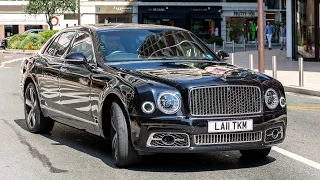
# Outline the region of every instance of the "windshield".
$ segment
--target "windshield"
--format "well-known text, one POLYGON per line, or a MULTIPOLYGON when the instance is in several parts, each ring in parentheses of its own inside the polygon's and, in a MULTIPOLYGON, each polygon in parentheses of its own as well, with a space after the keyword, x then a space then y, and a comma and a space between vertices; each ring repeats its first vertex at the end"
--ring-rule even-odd
POLYGON ((106 30, 97 32, 99 37, 100 43, 103 53, 106 62, 136 61, 159 60, 217 60, 216 56, 204 47, 194 35, 189 32, 180 30, 172 30, 168 29, 162 30, 140 29, 134 30, 130 29, 120 29, 118 30, 106 30))

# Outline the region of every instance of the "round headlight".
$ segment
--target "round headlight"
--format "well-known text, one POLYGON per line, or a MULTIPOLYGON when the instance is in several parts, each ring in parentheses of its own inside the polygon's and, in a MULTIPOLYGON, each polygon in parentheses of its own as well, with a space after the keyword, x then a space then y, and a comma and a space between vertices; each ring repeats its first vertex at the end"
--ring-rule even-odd
POLYGON ((148 101, 143 103, 141 108, 144 113, 149 114, 153 113, 155 109, 155 106, 153 102, 150 102, 148 101))
POLYGON ((276 108, 278 106, 279 102, 278 94, 277 93, 274 89, 270 88, 266 91, 265 96, 265 103, 268 108, 272 110, 276 108))
POLYGON ((166 114, 173 114, 177 112, 180 109, 181 105, 181 101, 179 97, 176 93, 170 92, 165 92, 160 94, 157 101, 157 105, 160 111, 161 111, 166 114))

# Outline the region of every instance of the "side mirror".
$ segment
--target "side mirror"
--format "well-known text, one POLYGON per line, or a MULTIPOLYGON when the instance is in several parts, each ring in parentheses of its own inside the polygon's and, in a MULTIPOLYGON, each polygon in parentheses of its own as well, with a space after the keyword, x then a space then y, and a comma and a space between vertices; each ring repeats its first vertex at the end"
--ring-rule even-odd
POLYGON ((84 57, 83 53, 72 53, 68 54, 65 58, 67 63, 74 64, 87 64, 87 60, 85 56, 84 57))

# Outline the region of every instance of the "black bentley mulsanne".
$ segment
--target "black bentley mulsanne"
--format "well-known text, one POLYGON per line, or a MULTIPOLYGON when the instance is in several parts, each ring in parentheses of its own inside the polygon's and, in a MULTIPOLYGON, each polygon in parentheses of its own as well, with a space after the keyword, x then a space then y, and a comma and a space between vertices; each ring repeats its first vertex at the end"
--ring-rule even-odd
POLYGON ((200 40, 189 31, 175 27, 135 24, 108 24, 106 25, 86 25, 63 29, 48 41, 36 55, 23 61, 21 65, 21 78, 20 87, 21 95, 24 101, 24 109, 27 126, 32 133, 47 133, 52 130, 55 122, 59 122, 103 137, 111 141, 113 158, 116 165, 120 167, 128 166, 138 162, 142 155, 157 153, 201 153, 217 151, 239 150, 244 157, 257 159, 267 157, 273 145, 283 142, 285 137, 287 122, 287 113, 284 88, 280 82, 266 75, 232 65, 223 61, 200 40))

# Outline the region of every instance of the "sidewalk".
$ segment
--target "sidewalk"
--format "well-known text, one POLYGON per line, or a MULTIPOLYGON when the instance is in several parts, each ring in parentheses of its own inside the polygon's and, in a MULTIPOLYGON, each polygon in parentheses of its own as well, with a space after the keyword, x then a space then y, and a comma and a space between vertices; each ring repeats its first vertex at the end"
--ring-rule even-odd
MULTIPOLYGON (((272 56, 276 55, 277 59, 277 79, 285 86, 287 91, 311 95, 315 95, 320 96, 320 62, 304 62, 304 87, 299 87, 299 66, 298 61, 287 60, 286 51, 282 51, 278 49, 268 50, 267 48, 265 51, 265 74, 272 76, 272 56)), ((234 56, 235 60, 235 65, 245 68, 249 68, 249 55, 253 53, 254 63, 254 70, 258 72, 258 51, 256 50, 254 51, 236 52, 234 56)), ((227 59, 226 62, 231 63, 231 59, 227 59)))

